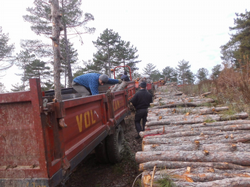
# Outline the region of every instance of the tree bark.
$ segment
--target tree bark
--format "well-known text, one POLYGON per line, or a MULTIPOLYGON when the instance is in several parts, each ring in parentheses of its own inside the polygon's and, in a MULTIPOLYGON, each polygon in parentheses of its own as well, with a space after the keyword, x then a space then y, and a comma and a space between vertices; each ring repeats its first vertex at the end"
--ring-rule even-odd
POLYGON ((167 116, 166 119, 152 118, 148 118, 148 122, 145 124, 148 126, 158 125, 179 124, 191 124, 204 122, 209 120, 210 121, 223 121, 237 119, 244 119, 248 117, 248 114, 246 113, 240 113, 229 116, 215 115, 207 115, 197 116, 193 115, 189 116, 181 116, 174 117, 167 119, 167 116))
POLYGON ((203 182, 196 182, 192 183, 188 182, 175 182, 176 187, 210 187, 246 187, 250 186, 250 178, 242 177, 234 177, 236 178, 232 178, 219 180, 207 182, 201 183, 203 182))
POLYGON ((222 143, 216 143, 212 144, 202 144, 198 146, 195 144, 186 144, 175 146, 171 146, 164 144, 152 144, 142 145, 142 151, 146 151, 144 152, 151 151, 178 151, 176 150, 185 151, 205 150, 206 150, 210 152, 215 152, 219 151, 226 152, 250 152, 250 145, 248 144, 239 143, 235 144, 229 143, 224 144, 222 143))
POLYGON ((169 115, 173 116, 175 114, 184 114, 188 112, 190 114, 197 114, 201 115, 208 114, 212 114, 216 113, 220 111, 228 110, 228 107, 214 107, 210 108, 206 107, 198 107, 196 108, 187 108, 189 109, 183 108, 173 108, 161 109, 157 109, 153 110, 149 109, 149 112, 148 117, 151 117, 165 115, 163 116, 169 115))
POLYGON ((161 137, 166 137, 164 138, 171 137, 192 136, 203 135, 222 134, 231 133, 235 134, 242 133, 246 133, 245 129, 246 130, 250 130, 250 124, 242 124, 240 125, 223 126, 213 127, 209 127, 191 128, 182 128, 178 133, 178 130, 168 130, 163 127, 164 128, 159 129, 143 131, 140 132, 140 136, 143 137, 149 135, 155 135, 153 136, 161 135, 161 137), (235 132, 227 132, 229 131, 233 131, 235 132), (217 132, 219 131, 224 131, 222 132, 217 132), (239 130, 240 131, 235 131, 237 130, 239 130))
POLYGON ((61 93, 60 74, 61 69, 60 58, 61 58, 60 51, 60 44, 59 46, 60 39, 59 41, 60 34, 61 18, 58 0, 52 0, 50 1, 51 5, 52 25, 52 38, 51 36, 53 48, 54 62, 54 74, 55 98, 58 102, 62 101, 61 93))
POLYGON ((155 165, 159 168, 175 169, 180 168, 185 168, 189 167, 193 168, 200 167, 209 167, 224 170, 250 170, 250 168, 246 166, 243 166, 235 164, 224 162, 189 162, 171 161, 164 161, 154 160, 156 161, 151 161, 139 164, 139 171, 150 170, 152 170, 155 165))
POLYGON ((202 136, 186 137, 172 138, 152 137, 149 136, 143 139, 143 143, 144 145, 149 144, 164 144, 173 145, 188 144, 192 144, 198 141, 199 141, 199 144, 203 144, 220 143, 230 143, 245 142, 250 141, 250 134, 248 133, 246 134, 238 135, 231 138, 230 135, 228 137, 223 135, 215 136, 210 136, 206 135, 202 136))
POLYGON ((207 162, 227 162, 235 164, 237 164, 245 166, 250 166, 250 154, 246 152, 231 153, 229 152, 211 152, 210 151, 208 155, 206 155, 201 151, 156 151, 152 152, 137 152, 135 158, 138 163, 140 163, 158 160, 165 161, 181 161, 198 162, 202 161, 207 162))
POLYGON ((167 130, 177 130, 181 131, 181 129, 187 130, 186 129, 186 128, 190 128, 188 129, 199 127, 205 127, 222 126, 238 124, 250 124, 250 120, 246 120, 238 119, 240 120, 223 121, 209 123, 205 123, 189 124, 183 124, 177 125, 179 124, 160 125, 148 126, 146 124, 146 130, 162 129, 163 127, 167 130))
MULTIPOLYGON (((185 168, 179 169, 166 169, 155 172, 154 179, 152 176, 152 180, 153 178, 155 182, 163 178, 169 177, 170 178, 174 181, 178 181, 189 182, 193 181, 194 182, 205 182, 217 180, 221 180, 227 178, 241 177, 245 177, 250 178, 249 169, 248 171, 244 170, 235 170, 237 171, 229 170, 220 170, 207 167, 200 167, 196 168, 191 168, 191 171, 189 171, 185 168)), ((152 175, 152 172, 145 171, 148 175, 152 175)))
POLYGON ((123 80, 121 84, 118 84, 118 86, 116 90, 116 91, 120 91, 125 89, 125 88, 128 84, 128 82, 124 81, 123 80))
POLYGON ((163 100, 163 99, 158 102, 155 102, 151 103, 151 106, 176 106, 174 105, 178 106, 182 106, 180 105, 184 106, 188 105, 189 106, 199 106, 209 103, 213 103, 214 101, 214 100, 210 98, 202 99, 194 99, 194 101, 190 101, 193 99, 186 98, 188 99, 183 99, 183 101, 169 100, 163 100))

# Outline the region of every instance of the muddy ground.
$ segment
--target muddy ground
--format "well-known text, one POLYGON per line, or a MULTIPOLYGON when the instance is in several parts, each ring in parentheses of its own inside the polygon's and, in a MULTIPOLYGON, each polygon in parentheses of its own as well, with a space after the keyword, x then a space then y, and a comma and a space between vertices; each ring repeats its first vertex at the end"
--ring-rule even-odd
MULTIPOLYGON (((142 139, 137 140, 135 138, 137 135, 134 124, 134 115, 133 113, 125 119, 126 125, 123 129, 124 129, 125 140, 123 158, 122 162, 117 164, 101 164, 97 162, 94 151, 89 155, 85 158, 75 171, 70 177, 68 181, 66 182, 65 187, 131 187, 135 179, 140 173, 138 170, 138 165, 135 161, 135 152, 141 151, 141 147, 142 139)), ((140 187, 140 180, 138 179, 135 183, 134 187, 140 187)))

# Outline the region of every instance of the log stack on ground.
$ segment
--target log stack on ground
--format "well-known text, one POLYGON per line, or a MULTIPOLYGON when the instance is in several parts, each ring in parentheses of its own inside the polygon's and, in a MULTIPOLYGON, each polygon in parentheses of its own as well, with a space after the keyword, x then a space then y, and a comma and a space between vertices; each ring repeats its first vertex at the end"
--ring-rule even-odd
POLYGON ((229 115, 224 112, 230 109, 226 106, 216 106, 211 104, 213 100, 203 96, 209 96, 210 92, 208 92, 196 97, 189 97, 175 90, 171 84, 157 88, 154 102, 149 110, 145 131, 141 132, 140 135, 142 139, 142 152, 137 152, 135 157, 137 162, 140 163, 139 170, 142 171, 142 186, 147 187, 151 186, 158 187, 165 183, 170 182, 174 184, 173 186, 188 187, 203 187, 218 186, 222 187, 241 186, 250 186, 250 120, 247 120, 248 114, 244 112, 229 115))

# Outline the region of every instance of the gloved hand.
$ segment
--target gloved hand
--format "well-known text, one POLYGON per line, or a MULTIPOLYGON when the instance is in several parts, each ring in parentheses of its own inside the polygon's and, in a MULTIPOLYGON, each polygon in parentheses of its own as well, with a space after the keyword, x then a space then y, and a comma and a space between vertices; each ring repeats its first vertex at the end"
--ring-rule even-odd
POLYGON ((120 85, 122 82, 122 80, 120 79, 118 79, 120 85))

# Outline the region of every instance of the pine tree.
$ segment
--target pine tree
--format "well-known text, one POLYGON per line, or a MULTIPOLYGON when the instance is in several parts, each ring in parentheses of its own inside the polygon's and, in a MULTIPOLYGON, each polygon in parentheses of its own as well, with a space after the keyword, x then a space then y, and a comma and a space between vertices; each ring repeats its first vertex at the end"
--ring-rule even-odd
MULTIPOLYGON (((85 13, 82 20, 83 14, 80 8, 82 0, 70 0, 72 1, 64 0, 59 0, 60 7, 60 11, 62 15, 61 24, 60 29, 64 31, 64 37, 65 41, 64 50, 66 52, 65 61, 67 62, 68 78, 68 82, 70 87, 73 79, 72 76, 70 52, 68 41, 68 35, 78 35, 82 43, 81 34, 92 33, 96 30, 93 28, 86 27, 86 25, 89 21, 94 20, 93 15, 89 13, 85 13), (77 30, 80 29, 82 30, 77 30)), ((51 8, 49 4, 43 1, 38 0, 34 0, 35 8, 29 8, 25 9, 31 14, 23 16, 24 20, 32 24, 31 29, 33 31, 38 35, 43 35, 48 38, 52 36, 51 17, 51 8)))
POLYGON ((25 65, 24 68, 24 77, 21 79, 25 82, 30 79, 33 78, 39 78, 41 82, 41 85, 44 86, 44 83, 48 81, 51 76, 51 74, 50 67, 46 66, 46 63, 37 59, 36 59, 30 63, 25 65))
POLYGON ((101 71, 103 70, 98 66, 96 66, 94 62, 90 60, 86 61, 83 61, 83 67, 79 67, 75 68, 78 70, 74 73, 74 77, 73 75, 74 78, 83 74, 92 73, 105 73, 101 71))
POLYGON ((41 80, 42 86, 44 86, 47 81, 51 79, 52 75, 51 71, 50 70, 50 66, 52 59, 51 57, 52 55, 51 45, 46 45, 40 41, 36 40, 22 40, 21 43, 21 47, 22 49, 18 55, 17 53, 17 60, 16 64, 19 68, 23 70, 23 73, 16 75, 21 76, 21 80, 23 81, 23 85, 27 86, 28 84, 28 79, 33 78, 40 78, 41 80), (47 61, 42 61, 45 60, 47 61))
MULTIPOLYGON (((62 71, 61 75, 63 75, 64 79, 64 84, 66 88, 67 86, 67 82, 68 72, 69 74, 68 68, 69 68, 67 59, 69 55, 70 65, 71 63, 70 67, 72 67, 77 63, 78 59, 78 53, 76 49, 74 49, 73 44, 68 41, 67 43, 68 47, 65 47, 66 43, 66 41, 64 37, 61 41, 60 46, 61 44, 60 50, 61 48, 61 54, 63 58, 61 60, 61 65, 62 71), (67 49, 68 49, 68 52, 64 51, 67 49)), ((68 87, 70 87, 71 83, 68 82, 68 87)), ((68 80, 69 82, 69 79, 68 80)))
MULTIPOLYGON (((95 69, 99 69, 101 73, 109 74, 107 75, 111 76, 111 72, 110 70, 114 68, 116 66, 122 65, 123 66, 128 65, 131 69, 132 72, 138 69, 136 66, 136 64, 141 61, 137 60, 138 56, 139 57, 136 53, 138 52, 137 48, 130 44, 130 42, 125 42, 127 41, 122 40, 118 33, 115 32, 111 29, 107 29, 103 31, 103 32, 100 36, 96 41, 93 41, 94 46, 97 48, 97 52, 94 55, 93 61, 94 63, 95 69)), ((128 67, 123 70, 129 71, 128 67)), ((122 70, 117 70, 120 71, 122 70)))
POLYGON ((226 63, 231 63, 237 67, 239 67, 239 61, 243 56, 243 55, 247 56, 246 55, 250 56, 250 13, 246 9, 245 13, 236 13, 236 19, 234 19, 234 25, 236 26, 229 28, 232 33, 231 36, 230 41, 226 44, 222 46, 221 45, 222 60, 226 63))
POLYGON ((3 83, 0 82, 0 93, 5 93, 6 92, 6 88, 3 83))
POLYGON ((170 67, 171 66, 168 66, 164 68, 162 73, 165 78, 166 81, 176 82, 178 81, 177 77, 178 75, 175 69, 170 67))
POLYGON ((186 72, 187 83, 189 84, 193 84, 195 80, 195 77, 194 73, 189 70, 186 72))
POLYGON ((0 71, 3 70, 5 70, 9 68, 13 65, 14 59, 13 55, 12 57, 12 53, 14 50, 14 44, 9 44, 9 35, 2 32, 2 27, 0 27, 0 71))
POLYGON ((217 79, 218 78, 220 73, 221 73, 221 65, 219 64, 217 65, 216 65, 212 68, 212 72, 211 77, 213 79, 217 79))
POLYGON ((149 64, 146 64, 146 68, 145 66, 142 71, 143 71, 143 74, 148 76, 151 77, 151 76, 155 70, 156 66, 151 63, 147 63, 149 64))
POLYGON ((178 74, 178 79, 181 84, 185 84, 194 82, 194 76, 192 72, 190 70, 191 65, 189 65, 189 62, 184 60, 180 61, 179 60, 176 70, 178 74))
POLYGON ((206 80, 207 80, 208 72, 209 71, 205 68, 202 68, 198 69, 196 76, 197 77, 199 82, 206 80))
POLYGON ((150 76, 150 79, 154 81, 158 81, 159 79, 164 77, 160 72, 159 70, 156 70, 152 71, 152 72, 150 76))
MULTIPOLYGON (((121 40, 117 47, 117 54, 116 52, 117 57, 117 61, 119 61, 123 66, 127 66, 126 65, 130 67, 132 72, 138 70, 138 68, 136 66, 137 63, 142 62, 139 60, 137 60, 139 56, 140 55, 136 55, 136 54, 138 51, 136 47, 130 45, 130 42, 128 42, 121 40)), ((125 68, 123 69, 128 71, 128 69, 125 68)))
POLYGON ((13 92, 25 91, 26 89, 26 85, 25 84, 21 84, 21 85, 18 83, 14 84, 16 85, 12 85, 13 88, 11 88, 12 93, 13 92))
POLYGON ((121 38, 118 33, 115 32, 111 29, 107 29, 103 31, 103 32, 100 36, 96 41, 93 41, 94 46, 96 47, 98 51, 94 55, 93 62, 94 60, 95 65, 99 67, 103 67, 104 72, 109 75, 110 78, 111 76, 111 69, 120 64, 120 63, 117 58, 117 46, 118 46, 120 42, 120 38, 121 38))

